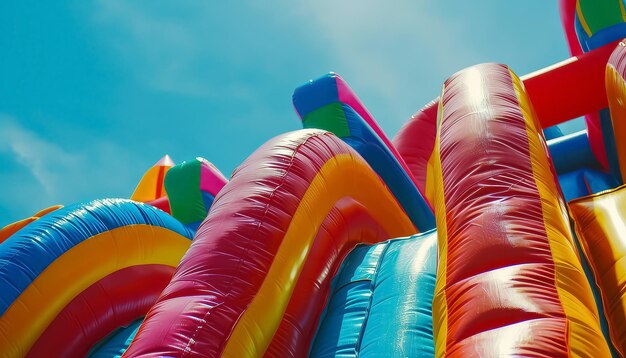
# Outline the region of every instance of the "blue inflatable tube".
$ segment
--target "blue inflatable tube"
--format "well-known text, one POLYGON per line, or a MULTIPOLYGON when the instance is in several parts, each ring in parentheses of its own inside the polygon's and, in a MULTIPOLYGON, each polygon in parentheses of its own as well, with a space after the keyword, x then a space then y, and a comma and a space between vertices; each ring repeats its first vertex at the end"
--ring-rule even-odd
POLYGON ((423 232, 435 227, 435 220, 433 212, 409 175, 403 168, 390 149, 366 121, 348 104, 340 101, 337 85, 337 75, 329 74, 306 84, 296 89, 293 95, 293 103, 302 120, 304 128, 316 128, 331 131, 355 149, 384 181, 419 231, 423 232))
POLYGON ((548 141, 548 147, 557 174, 567 173, 581 168, 600 169, 600 166, 592 153, 586 129, 578 132, 552 139, 548 141))
POLYGON ((437 252, 437 235, 434 230, 407 238, 397 239, 371 246, 359 245, 348 255, 334 280, 330 298, 322 317, 310 351, 310 356, 348 356, 352 357, 379 356, 383 353, 387 356, 433 357, 434 353, 432 322, 432 303, 436 278, 437 252))

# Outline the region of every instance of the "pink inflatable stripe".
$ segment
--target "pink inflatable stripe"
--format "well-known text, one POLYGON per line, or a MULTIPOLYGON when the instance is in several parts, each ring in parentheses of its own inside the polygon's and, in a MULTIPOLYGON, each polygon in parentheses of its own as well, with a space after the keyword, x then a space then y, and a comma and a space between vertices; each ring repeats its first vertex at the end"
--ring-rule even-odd
POLYGON ((400 164, 403 169, 414 183, 424 198, 425 194, 418 184, 416 179, 403 158, 385 134, 372 116, 354 92, 339 74, 333 74, 335 75, 339 101, 348 105, 354 109, 366 122, 380 138, 389 149, 400 164))
POLYGON ((202 164, 200 176, 200 190, 205 191, 209 193, 215 197, 220 190, 227 184, 227 180, 217 168, 213 164, 206 160, 202 159, 202 164))

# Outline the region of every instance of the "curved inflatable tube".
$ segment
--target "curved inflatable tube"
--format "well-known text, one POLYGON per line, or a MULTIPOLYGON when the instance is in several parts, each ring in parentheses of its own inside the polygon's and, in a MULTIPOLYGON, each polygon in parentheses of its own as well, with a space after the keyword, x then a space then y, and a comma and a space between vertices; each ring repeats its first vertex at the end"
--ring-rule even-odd
POLYGON ((568 203, 571 200, 613 188, 619 185, 619 184, 612 175, 600 171, 589 169, 580 169, 557 176, 564 198, 568 203))
POLYGON ((411 172, 402 158, 373 117, 358 97, 343 78, 335 73, 330 73, 299 87, 295 90, 292 98, 294 106, 301 119, 309 113, 328 104, 336 102, 348 105, 365 121, 383 143, 392 153, 405 172, 409 173, 411 172))
POLYGON ((581 168, 600 169, 601 167, 591 149, 586 129, 578 132, 566 135, 547 141, 550 156, 557 174, 567 173, 581 168))
POLYGON ((434 228, 435 222, 431 207, 426 201, 416 185, 415 180, 403 160, 386 138, 376 123, 367 112, 347 85, 337 74, 332 73, 312 81, 294 90, 293 103, 302 121, 304 128, 317 128, 330 131, 345 141, 359 153, 385 182, 420 232, 434 228), (362 112, 368 115, 369 121, 365 120, 349 103, 353 104, 358 103, 362 112), (350 92, 352 100, 347 103, 341 101, 341 92, 350 92))
POLYGON ((43 217, 9 238, 0 247, 0 299, 0 350, 10 355, 24 356, 39 336, 70 301, 77 295, 99 280, 118 270, 136 265, 151 264, 175 266, 189 246, 192 232, 169 215, 151 206, 122 199, 110 199, 69 206, 55 211, 43 217))
MULTIPOLYGON (((560 16, 571 56, 578 56, 583 54, 583 50, 578 39, 576 32, 577 17, 576 10, 577 0, 559 0, 559 4, 560 16)), ((588 132, 588 136, 591 138, 590 143, 592 151, 600 164, 604 170, 609 168, 608 163, 604 149, 604 138, 599 117, 598 112, 590 112, 584 116, 588 132)))
POLYGON ((326 308, 324 318, 318 329, 315 341, 311 349, 310 356, 378 356, 383 353, 388 356, 421 357, 434 356, 434 349, 432 327, 432 302, 436 276, 437 244, 436 232, 431 231, 408 238, 397 239, 371 246, 360 245, 352 251, 343 263, 340 271, 333 283, 333 294, 326 308), (394 318, 394 323, 390 324, 390 318, 394 318))
MULTIPOLYGON (((392 141, 412 172, 421 191, 425 193, 427 200, 432 203, 434 199, 432 193, 429 189, 428 180, 433 181, 432 170, 432 163, 429 161, 434 150, 436 133, 438 98, 419 111, 402 127, 392 141)), ((559 175, 563 174, 566 185, 581 182, 573 176, 566 173, 583 168, 601 168, 591 149, 586 131, 582 131, 572 134, 563 136, 557 127, 549 127, 557 137, 548 141, 548 147, 555 169, 559 175)), ((569 185, 570 189, 566 198, 573 198, 590 194, 586 187, 578 185, 573 186, 569 185)), ((614 182, 610 178, 606 178, 610 183, 614 182)), ((581 176, 577 174, 576 178, 581 176)))
POLYGON ((249 157, 233 174, 232 179, 218 195, 207 218, 200 227, 192 246, 182 261, 174 277, 146 318, 125 356, 132 357, 144 355, 169 356, 224 356, 241 357, 260 356, 265 352, 280 323, 319 228, 333 207, 344 198, 348 197, 362 204, 390 237, 416 232, 413 225, 382 181, 353 149, 330 133, 318 130, 302 130, 280 136, 268 142, 249 157))
POLYGON ((583 51, 578 40, 575 28, 576 6, 577 0, 559 0, 559 10, 560 16, 568 45, 569 50, 571 56, 577 56, 583 53, 583 51))
POLYGON ((625 24, 626 13, 622 0, 601 1, 593 0, 577 0, 574 22, 574 26, 578 40, 583 51, 587 52, 593 50, 606 44, 626 37, 626 22, 625 24))
POLYGON ((499 356, 522 356, 528 354, 556 357, 566 356, 609 357, 610 352, 601 331, 598 314, 592 292, 580 262, 570 229, 565 207, 555 182, 555 176, 548 161, 546 144, 520 80, 504 65, 487 64, 472 67, 456 74, 446 81, 442 96, 435 168, 439 179, 436 202, 440 255, 433 310, 436 357, 499 356), (457 150, 460 148, 477 148, 471 151, 457 150))
POLYGON ((12 223, 7 225, 0 230, 0 244, 17 232, 31 223, 37 220, 39 218, 32 216, 34 217, 29 217, 12 223))
MULTIPOLYGON (((604 78, 605 68, 617 42, 613 42, 591 52, 579 54, 566 60, 522 77, 527 94, 532 102, 535 114, 542 128, 547 128, 578 117, 597 112, 608 106, 604 78)), ((394 140, 394 144, 401 146, 400 156, 414 164, 408 167, 415 179, 416 184, 424 195, 432 203, 426 180, 420 178, 428 178, 428 162, 430 158, 424 155, 433 152, 434 142, 429 138, 434 138, 436 131, 433 118, 440 101, 436 99, 421 110, 403 127, 394 140), (421 155, 413 160, 411 146, 417 146, 421 155), (414 135, 419 135, 420 141, 413 141, 414 135)), ((604 148, 603 131, 597 113, 591 122, 587 122, 591 149, 603 169, 609 167, 604 148)), ((571 4, 565 4, 563 0, 560 6, 570 8, 571 4)))
POLYGON ((265 356, 288 357, 303 357, 307 355, 319 320, 330 292, 331 281, 349 250, 359 243, 374 243, 387 240, 388 236, 379 223, 369 215, 368 209, 351 199, 343 199, 338 202, 328 215, 320 227, 306 260, 280 324, 266 352, 265 356))
POLYGON ((144 316, 155 302, 172 277, 175 268, 171 266, 159 265, 139 265, 125 268, 108 275, 92 285, 77 296, 57 315, 31 348, 27 356, 33 358, 46 356, 57 357, 65 356, 70 357, 85 357, 94 346, 112 332, 144 316))
POLYGON ((604 83, 604 74, 606 64, 617 43, 616 41, 590 52, 579 55, 527 75, 521 77, 537 117, 543 128, 559 124, 568 120, 599 111, 608 105, 604 83))
POLYGON ((434 149, 436 134, 438 102, 438 98, 429 103, 412 116, 402 127, 393 139, 392 142, 397 149, 399 154, 404 160, 415 179, 416 184, 419 189, 425 196, 428 202, 432 204, 433 198, 428 196, 426 180, 428 176, 428 162, 434 149))
POLYGON ((595 195, 582 198, 570 202, 569 206, 578 238, 582 245, 585 255, 593 270, 596 282, 600 290, 610 331, 611 340, 622 356, 626 354, 626 284, 626 262, 624 258, 626 254, 626 228, 624 224, 626 220, 626 186, 621 187, 595 195))

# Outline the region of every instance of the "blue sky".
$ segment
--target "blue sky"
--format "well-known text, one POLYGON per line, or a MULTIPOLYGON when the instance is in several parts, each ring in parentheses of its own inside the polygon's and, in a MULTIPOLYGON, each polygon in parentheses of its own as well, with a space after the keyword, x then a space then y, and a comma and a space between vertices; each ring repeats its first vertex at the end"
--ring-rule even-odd
POLYGON ((391 138, 412 113, 437 95, 445 78, 460 69, 481 62, 508 63, 520 76, 567 58, 566 44, 560 25, 556 1, 362 1, 195 1, 105 1, 2 2, 0 10, 0 227, 54 204, 68 204, 97 198, 129 197, 144 172, 166 152, 178 163, 202 155, 229 176, 233 169, 266 140, 281 133, 301 128, 290 101, 295 86, 332 70, 340 74, 349 82, 391 138))

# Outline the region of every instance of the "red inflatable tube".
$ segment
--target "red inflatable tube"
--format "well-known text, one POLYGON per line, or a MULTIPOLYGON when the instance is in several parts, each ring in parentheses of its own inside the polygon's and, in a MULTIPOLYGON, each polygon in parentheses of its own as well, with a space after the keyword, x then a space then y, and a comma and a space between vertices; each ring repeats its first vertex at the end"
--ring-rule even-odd
POLYGON ((133 342, 123 356, 218 356, 225 354, 254 356, 265 353, 281 323, 309 253, 319 228, 334 206, 347 196, 366 201, 368 209, 385 226, 386 237, 408 235, 416 230, 382 182, 353 149, 332 134, 321 130, 301 130, 276 137, 254 152, 232 175, 232 179, 218 194, 207 218, 201 225, 189 250, 181 262, 171 282, 146 317, 133 342), (286 281, 275 281, 271 274, 277 269, 289 276, 286 281), (275 257, 283 253, 281 260, 275 257))
POLYGON ((547 148, 520 80, 503 65, 485 64, 472 67, 457 73, 446 81, 443 93, 436 174, 439 179, 436 204, 440 257, 433 310, 436 356, 457 357, 541 356, 552 357, 576 356, 605 357, 611 355, 602 334, 592 293, 579 260, 564 207, 547 154, 547 148))
POLYGON ((591 113, 596 112, 608 106, 604 80, 606 63, 619 40, 590 52, 576 56, 546 68, 527 75, 521 78, 543 129, 591 113))
POLYGON ((421 193, 428 194, 426 188, 427 166, 435 144, 437 123, 437 113, 439 102, 438 97, 416 113, 407 121, 393 139, 392 142, 400 155, 404 160, 415 179, 415 181, 421 193))
MULTIPOLYGON (((585 54, 574 57, 522 77, 522 80, 542 128, 553 126, 578 117, 587 115, 587 123, 593 152, 602 167, 608 167, 597 111, 608 106, 605 85, 605 70, 608 60, 619 41, 617 41, 585 54)), ((425 188, 428 161, 434 147, 438 99, 435 99, 414 115, 401 129, 393 140, 394 145, 410 170, 420 191, 429 194, 425 188)))
POLYGON ((159 198, 151 201, 146 202, 146 203, 162 210, 171 215, 171 211, 169 202, 169 198, 167 196, 163 196, 159 198))
POLYGON ((174 267, 150 264, 130 267, 117 271, 99 280, 77 296, 65 307, 43 333, 28 353, 28 357, 84 357, 95 344, 119 327, 124 326, 145 315, 156 300, 171 278, 174 272, 174 267))
MULTIPOLYGON (((596 112, 608 106, 605 85, 605 67, 612 52, 618 41, 588 53, 580 55, 522 77, 527 92, 542 128, 553 126, 577 117, 593 113, 587 122, 592 138, 592 146, 597 159, 604 167, 608 166, 604 152, 599 149, 602 145, 602 136, 596 112)), ((416 180, 416 184, 422 193, 426 193, 427 164, 435 144, 436 118, 439 99, 435 99, 420 110, 404 125, 392 141, 416 180)))
POLYGON ((578 40, 575 29, 575 22, 576 4, 577 0, 559 0, 559 10, 563 28, 570 52, 571 56, 577 56, 583 53, 582 49, 578 40))
POLYGON ((320 228, 281 323, 266 353, 267 357, 303 357, 307 355, 322 312, 329 293, 331 282, 345 256, 357 243, 372 243, 384 241, 388 238, 379 223, 371 217, 365 207, 350 199, 344 199, 338 203, 329 214, 320 228))

